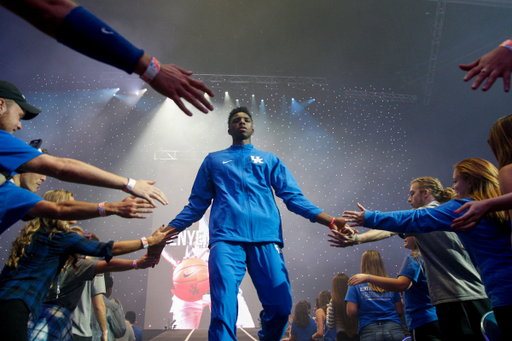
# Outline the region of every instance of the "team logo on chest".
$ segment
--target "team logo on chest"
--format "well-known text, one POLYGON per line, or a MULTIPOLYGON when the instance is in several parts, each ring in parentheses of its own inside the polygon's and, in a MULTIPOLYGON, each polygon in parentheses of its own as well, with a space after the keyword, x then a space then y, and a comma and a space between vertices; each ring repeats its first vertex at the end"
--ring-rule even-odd
POLYGON ((257 156, 251 156, 252 162, 255 164, 263 164, 263 159, 261 157, 257 156))

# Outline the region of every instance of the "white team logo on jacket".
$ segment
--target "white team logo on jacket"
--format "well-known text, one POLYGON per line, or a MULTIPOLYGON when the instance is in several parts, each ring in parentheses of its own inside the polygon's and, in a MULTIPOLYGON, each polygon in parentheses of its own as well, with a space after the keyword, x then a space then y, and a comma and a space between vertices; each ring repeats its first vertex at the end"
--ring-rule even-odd
POLYGON ((263 164, 263 159, 261 157, 257 156, 251 156, 251 158, 254 164, 263 164))

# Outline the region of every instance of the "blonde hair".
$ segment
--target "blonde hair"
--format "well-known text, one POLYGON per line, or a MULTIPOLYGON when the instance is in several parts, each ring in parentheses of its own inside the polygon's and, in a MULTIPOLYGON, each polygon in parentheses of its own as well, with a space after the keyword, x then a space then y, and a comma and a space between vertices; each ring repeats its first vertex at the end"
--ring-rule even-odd
POLYGON ((444 203, 454 198, 455 196, 455 191, 451 188, 443 188, 442 184, 437 178, 429 177, 422 177, 412 180, 411 184, 417 184, 421 192, 428 190, 431 195, 438 201, 441 203, 444 203))
POLYGON ((490 131, 489 136, 488 142, 493 152, 497 159, 498 163, 500 169, 508 164, 512 163, 512 114, 511 114, 497 120, 494 124, 490 131))
MULTIPOLYGON (((69 222, 67 221, 44 218, 36 218, 31 221, 21 230, 20 235, 13 243, 9 258, 6 263, 9 267, 17 269, 19 261, 22 257, 29 257, 26 252, 27 248, 32 242, 32 238, 35 233, 39 231, 50 233, 50 239, 54 233, 69 231, 69 222)), ((43 197, 46 201, 61 202, 70 200, 73 196, 71 192, 63 190, 52 190, 45 193, 43 197)))
MULTIPOLYGON (((498 179, 498 170, 493 164, 486 160, 479 158, 468 158, 456 164, 454 168, 465 181, 469 183, 470 189, 469 197, 478 201, 501 196, 501 192, 498 179)), ((508 228, 508 215, 506 211, 489 212, 485 216, 488 221, 493 221, 498 228, 508 228)))
MULTIPOLYGON (((385 269, 383 261, 380 253, 374 250, 369 250, 364 252, 362 256, 361 271, 363 273, 387 278, 389 277, 385 269)), ((374 291, 382 293, 387 291, 371 283, 368 283, 369 287, 374 291)))
POLYGON ((350 337, 357 333, 358 329, 358 321, 357 317, 352 318, 347 315, 346 310, 346 303, 345 299, 348 289, 348 281, 349 277, 345 274, 340 273, 340 274, 335 275, 332 281, 332 292, 331 307, 332 311, 329 313, 333 314, 336 326, 338 326, 344 330, 346 334, 350 337))

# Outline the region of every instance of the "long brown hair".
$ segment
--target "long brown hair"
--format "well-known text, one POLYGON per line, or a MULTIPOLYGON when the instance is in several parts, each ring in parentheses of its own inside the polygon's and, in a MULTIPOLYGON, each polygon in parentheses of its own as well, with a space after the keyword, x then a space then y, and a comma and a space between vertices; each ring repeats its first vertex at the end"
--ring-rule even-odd
MULTIPOLYGON (((369 250, 364 252, 362 256, 361 271, 363 273, 383 277, 389 277, 385 269, 383 261, 380 253, 374 250, 369 250)), ((378 292, 382 293, 387 291, 371 283, 368 284, 372 290, 378 292)))
MULTIPOLYGON (((39 231, 49 232, 51 237, 54 233, 61 232, 65 232, 69 231, 69 222, 61 220, 42 218, 36 218, 31 221, 21 230, 20 235, 13 243, 9 258, 6 264, 12 268, 17 269, 19 261, 21 257, 29 257, 26 253, 27 248, 31 244, 33 235, 39 231)), ((43 199, 54 202, 61 202, 71 200, 73 196, 71 192, 63 190, 51 190, 44 194, 43 199)))
MULTIPOLYGON (((496 197, 501 196, 501 192, 498 179, 498 170, 493 164, 486 160, 479 158, 468 158, 456 164, 454 168, 466 182, 468 182, 470 189, 469 197, 475 200, 483 200, 496 197)), ((508 228, 508 215, 506 211, 488 212, 485 217, 488 221, 492 221, 499 228, 508 228)))
POLYGON ((296 304, 295 308, 293 321, 297 327, 303 329, 309 326, 310 318, 307 306, 305 302, 304 301, 300 301, 296 304))
POLYGON ((326 314, 327 312, 327 306, 329 303, 331 299, 331 295, 329 291, 321 291, 318 297, 318 307, 319 309, 323 309, 326 314))
POLYGON ((336 326, 341 327, 350 338, 356 333, 358 329, 358 321, 357 317, 352 318, 347 315, 346 310, 346 303, 345 299, 348 289, 348 281, 349 277, 346 275, 341 273, 334 276, 332 283, 332 292, 331 307, 332 311, 331 314, 333 314, 336 326))
POLYGON ((508 164, 512 163, 512 114, 511 114, 497 120, 494 124, 490 131, 489 136, 488 142, 493 152, 497 159, 498 163, 500 169, 508 164))

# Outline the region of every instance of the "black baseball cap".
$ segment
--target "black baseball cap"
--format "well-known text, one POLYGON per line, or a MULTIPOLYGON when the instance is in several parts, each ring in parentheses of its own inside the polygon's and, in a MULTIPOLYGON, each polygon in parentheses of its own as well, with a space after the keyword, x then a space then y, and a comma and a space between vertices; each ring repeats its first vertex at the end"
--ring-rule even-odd
POLYGON ((0 98, 10 99, 16 102, 20 107, 26 111, 25 116, 21 119, 25 120, 29 120, 37 116, 41 111, 41 110, 27 103, 26 99, 21 93, 18 88, 11 83, 6 81, 0 81, 0 98))

